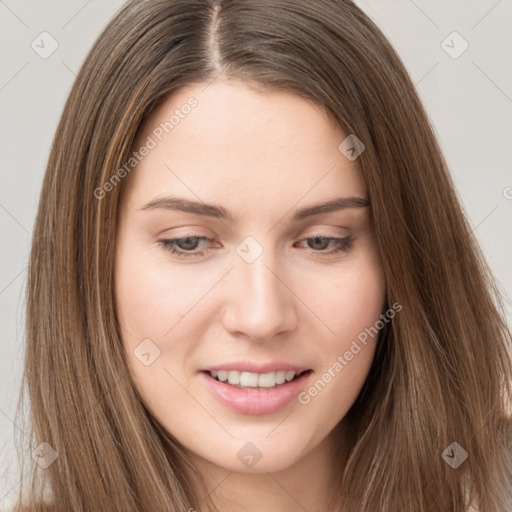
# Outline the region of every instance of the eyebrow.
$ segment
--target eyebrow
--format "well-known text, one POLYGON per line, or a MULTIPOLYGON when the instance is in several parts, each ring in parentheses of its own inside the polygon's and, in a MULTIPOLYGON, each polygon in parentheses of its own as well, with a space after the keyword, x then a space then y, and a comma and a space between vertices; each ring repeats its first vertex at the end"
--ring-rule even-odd
MULTIPOLYGON (((212 217, 227 220, 233 222, 237 219, 227 210, 221 206, 208 204, 187 199, 175 197, 154 198, 140 210, 166 209, 180 211, 197 215, 212 217)), ((307 207, 296 211, 292 220, 296 222, 312 216, 350 208, 363 208, 367 207, 371 204, 367 199, 353 196, 337 198, 320 204, 307 207)))

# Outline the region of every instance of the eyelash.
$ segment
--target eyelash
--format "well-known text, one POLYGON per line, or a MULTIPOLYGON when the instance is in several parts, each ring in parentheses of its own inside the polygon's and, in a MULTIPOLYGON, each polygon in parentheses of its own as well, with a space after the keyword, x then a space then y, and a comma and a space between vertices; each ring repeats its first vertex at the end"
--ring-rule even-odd
MULTIPOLYGON (((192 252, 181 250, 176 248, 177 242, 183 241, 188 239, 207 240, 212 240, 207 237, 201 236, 187 236, 179 238, 159 240, 158 243, 166 250, 176 255, 181 258, 190 258, 203 256, 208 251, 200 252, 192 252)), ((331 237, 320 235, 315 235, 301 240, 302 241, 317 239, 332 241, 336 242, 337 248, 328 252, 311 250, 312 253, 323 254, 329 256, 342 252, 348 252, 351 250, 353 243, 353 237, 351 236, 343 238, 335 237, 331 237)))

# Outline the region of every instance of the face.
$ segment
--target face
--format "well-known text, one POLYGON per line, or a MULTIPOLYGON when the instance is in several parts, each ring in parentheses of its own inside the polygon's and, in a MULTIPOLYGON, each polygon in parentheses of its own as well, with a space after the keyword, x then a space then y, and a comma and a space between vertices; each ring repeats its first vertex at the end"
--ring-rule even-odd
POLYGON ((115 284, 116 305, 130 372, 145 405, 166 430, 199 459, 231 471, 260 472, 284 470, 317 450, 329 448, 335 426, 341 421, 357 397, 368 374, 377 342, 358 343, 358 336, 378 321, 385 304, 385 282, 370 220, 367 191, 356 160, 351 161, 337 148, 347 135, 330 121, 320 106, 287 92, 256 92, 239 82, 216 81, 211 84, 190 85, 171 96, 153 112, 138 135, 134 148, 141 160, 125 179, 116 244, 115 284), (316 208, 328 202, 332 207, 316 208))

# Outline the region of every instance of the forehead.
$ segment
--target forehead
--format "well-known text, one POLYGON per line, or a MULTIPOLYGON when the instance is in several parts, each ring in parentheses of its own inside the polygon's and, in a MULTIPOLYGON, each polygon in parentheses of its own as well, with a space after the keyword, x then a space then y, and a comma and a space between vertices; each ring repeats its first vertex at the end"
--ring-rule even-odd
POLYGON ((152 147, 131 173, 128 193, 139 205, 165 193, 179 194, 194 199, 221 201, 242 207, 252 204, 289 206, 307 195, 311 199, 343 195, 366 196, 366 188, 357 162, 348 160, 338 148, 347 135, 329 118, 321 105, 286 91, 254 90, 242 82, 229 82, 217 80, 209 84, 195 84, 187 86, 168 97, 151 114, 138 134, 133 148, 134 152, 145 145, 152 147))

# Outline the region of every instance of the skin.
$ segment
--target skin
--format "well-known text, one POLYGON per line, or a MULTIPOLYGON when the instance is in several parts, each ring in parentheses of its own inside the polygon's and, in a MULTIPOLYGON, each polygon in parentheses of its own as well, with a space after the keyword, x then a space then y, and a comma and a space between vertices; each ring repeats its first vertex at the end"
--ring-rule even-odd
POLYGON ((299 505, 310 511, 326 510, 330 486, 332 456, 337 426, 353 404, 366 379, 375 351, 375 341, 368 343, 307 405, 295 400, 278 412, 260 415, 243 414, 227 408, 214 397, 197 373, 209 366, 240 360, 263 362, 279 360, 313 369, 304 388, 308 388, 347 351, 362 330, 373 325, 384 311, 386 285, 370 219, 370 208, 348 208, 292 222, 294 211, 343 196, 367 197, 367 190, 356 161, 349 161, 337 148, 347 135, 327 117, 321 106, 287 92, 256 91, 239 82, 217 80, 210 84, 191 85, 170 96, 152 113, 138 135, 134 148, 140 148, 154 129, 193 95, 199 104, 152 149, 124 181, 116 246, 116 304, 127 361, 135 384, 146 406, 163 427, 189 450, 212 491, 212 497, 225 511, 298 510, 299 505), (222 206, 237 218, 234 222, 161 208, 141 210, 151 200, 171 195, 222 206), (184 259, 171 253, 158 241, 189 236, 206 236, 208 241, 182 242, 179 248, 204 255, 184 259), (235 251, 248 235, 257 241, 264 252, 250 264, 235 251), (133 353, 144 338, 160 349, 158 357, 147 367, 133 353), (236 455, 250 441, 263 455, 252 468, 245 467, 236 455), (314 236, 353 238, 351 249, 329 255, 337 246, 322 239, 315 245, 314 236))

